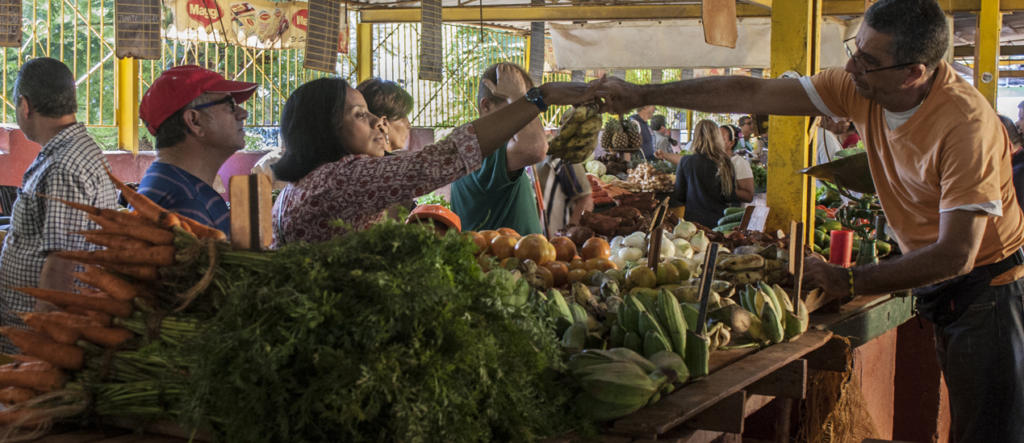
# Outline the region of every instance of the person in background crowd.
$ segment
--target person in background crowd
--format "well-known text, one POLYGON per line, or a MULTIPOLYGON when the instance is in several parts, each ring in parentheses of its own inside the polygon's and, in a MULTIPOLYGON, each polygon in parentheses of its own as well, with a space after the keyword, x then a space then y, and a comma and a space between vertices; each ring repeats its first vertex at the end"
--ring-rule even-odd
POLYGON ((545 161, 533 166, 544 197, 544 219, 546 231, 549 235, 559 231, 570 225, 578 223, 584 211, 593 211, 594 207, 592 195, 592 188, 582 164, 568 164, 559 159, 548 157, 545 161))
POLYGON ((140 102, 140 117, 156 140, 156 159, 146 171, 140 183, 139 192, 163 207, 230 234, 230 218, 226 202, 213 187, 218 171, 225 161, 245 145, 243 125, 248 113, 240 104, 250 98, 257 87, 256 83, 229 81, 218 73, 193 65, 185 65, 166 70, 154 81, 140 102))
POLYGON ((741 136, 737 143, 737 149, 742 149, 750 152, 754 152, 754 145, 751 139, 755 137, 755 128, 754 121, 751 116, 746 115, 739 118, 737 123, 741 131, 741 136))
POLYGON ((1013 120, 1006 116, 1000 114, 999 118, 1005 129, 1009 138, 1012 148, 1011 160, 1013 181, 1018 205, 1024 200, 1024 148, 1024 135, 1021 134, 1013 120))
POLYGON ((696 124, 692 145, 694 154, 682 157, 678 162, 675 186, 672 197, 675 202, 687 206, 683 217, 689 221, 699 223, 707 227, 714 227, 726 207, 737 200, 734 167, 726 148, 724 139, 716 124, 710 120, 702 120, 696 124))
POLYGON ((937 355, 950 396, 951 441, 1003 442, 1021 441, 1024 431, 1024 266, 1024 217, 1012 187, 1011 143, 990 103, 943 59, 948 49, 949 31, 946 14, 935 0, 878 0, 868 8, 855 37, 846 41, 848 58, 845 69, 826 69, 811 77, 767 79, 721 76, 641 86, 608 77, 592 85, 592 91, 607 101, 604 109, 619 112, 651 104, 713 112, 769 113, 779 115, 820 115, 853 121, 864 138, 871 173, 882 208, 903 254, 879 263, 843 268, 810 256, 805 263, 805 286, 822 288, 830 299, 860 294, 881 294, 913 288, 919 315, 934 323, 937 355))
POLYGON ((752 202, 755 188, 752 169, 748 160, 742 155, 738 154, 735 150, 738 145, 741 133, 738 127, 731 125, 722 125, 719 129, 724 142, 723 144, 726 153, 730 158, 733 164, 735 177, 737 202, 746 203, 752 202))
MULTIPOLYGON (((526 172, 526 167, 543 161, 546 157, 548 146, 541 122, 538 117, 522 128, 506 141, 506 146, 488 153, 480 168, 456 180, 451 187, 451 207, 462 219, 463 229, 476 231, 508 227, 524 235, 544 232, 540 219, 538 203, 533 183, 526 172)), ((477 97, 477 102, 481 117, 487 117, 523 97, 532 84, 529 74, 519 66, 509 63, 500 63, 488 67, 482 75, 477 97), (487 87, 487 83, 493 84, 504 81, 505 88, 497 94, 487 87)))
POLYGON ((654 148, 655 152, 661 152, 674 153, 679 143, 675 140, 671 138, 671 131, 668 126, 665 116, 661 115, 654 115, 650 121, 650 127, 652 131, 654 139, 654 148))
POLYGON ((629 119, 634 121, 638 127, 641 138, 641 153, 644 159, 649 160, 655 158, 654 153, 654 138, 648 123, 652 116, 655 110, 655 106, 645 106, 638 109, 629 119))
POLYGON ((841 142, 842 148, 845 149, 858 146, 857 145, 860 140, 860 137, 853 122, 843 120, 835 122, 831 130, 841 142))
POLYGON ((371 78, 360 83, 356 88, 363 96, 367 103, 369 112, 380 118, 388 143, 388 152, 406 149, 410 138, 411 124, 408 118, 413 109, 413 97, 396 82, 377 78, 371 78))
POLYGON ((1020 101, 1018 105, 1018 119, 1015 125, 1017 127, 1018 131, 1024 134, 1024 101, 1020 101))
MULTIPOLYGON (((479 119, 457 128, 445 139, 416 151, 403 150, 387 156, 381 121, 368 111, 368 106, 361 94, 340 78, 323 78, 306 83, 295 90, 285 103, 281 117, 281 131, 286 149, 283 157, 273 168, 275 176, 290 183, 277 198, 273 210, 274 247, 300 242, 321 242, 350 231, 364 229, 382 219, 387 208, 425 194, 476 170, 496 152, 505 150, 506 143, 516 135, 524 135, 523 127, 535 124, 539 115, 549 105, 569 105, 588 101, 587 85, 580 83, 547 83, 537 88, 523 91, 525 76, 514 68, 500 68, 501 75, 485 77, 481 84, 487 91, 488 113, 479 119), (500 101, 504 106, 492 106, 500 101)), ((528 206, 537 214, 532 196, 528 206)), ((463 217, 461 229, 469 228, 463 217)))
MULTIPOLYGON (((96 248, 75 233, 99 228, 84 213, 44 196, 110 209, 116 208, 117 192, 105 172, 110 168, 100 148, 75 116, 78 109, 74 76, 66 65, 52 58, 35 58, 26 62, 18 72, 14 87, 15 120, 28 139, 43 146, 38 155, 23 175, 22 186, 13 207, 10 229, 4 239, 0 259, 0 326, 25 326, 17 314, 37 310, 37 300, 12 289, 18 287, 36 287, 67 291, 73 289, 72 273, 74 265, 69 261, 56 257, 53 252, 64 250, 91 250, 96 248)), ((0 352, 12 354, 19 352, 5 336, 0 341, 0 352)))

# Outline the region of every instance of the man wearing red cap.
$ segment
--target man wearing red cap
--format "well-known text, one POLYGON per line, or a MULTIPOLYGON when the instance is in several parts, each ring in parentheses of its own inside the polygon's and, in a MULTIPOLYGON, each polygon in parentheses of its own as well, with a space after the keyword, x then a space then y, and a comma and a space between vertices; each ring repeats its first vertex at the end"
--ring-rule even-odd
POLYGON ((156 79, 141 100, 140 115, 150 133, 156 137, 157 159, 147 170, 140 184, 139 191, 161 206, 221 230, 230 234, 229 212, 225 201, 212 187, 221 166, 235 152, 244 146, 243 123, 249 113, 239 105, 251 96, 257 87, 256 83, 229 81, 218 73, 196 66, 188 65, 169 69, 156 79))

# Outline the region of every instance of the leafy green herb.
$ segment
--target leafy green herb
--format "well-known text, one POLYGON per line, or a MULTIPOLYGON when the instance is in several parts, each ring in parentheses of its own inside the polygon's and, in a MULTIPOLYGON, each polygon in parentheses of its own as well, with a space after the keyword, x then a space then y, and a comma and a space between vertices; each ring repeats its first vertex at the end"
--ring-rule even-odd
POLYGON ((215 435, 228 441, 526 441, 562 432, 579 424, 571 415, 571 388, 558 377, 564 368, 560 348, 542 303, 527 303, 518 308, 501 302, 520 287, 517 283, 485 276, 473 258, 471 242, 455 232, 441 238, 423 227, 389 221, 316 245, 296 244, 275 252, 267 264, 227 267, 211 291, 215 309, 196 338, 180 347, 182 361, 194 362, 185 393, 186 410, 193 424, 213 429, 215 435))

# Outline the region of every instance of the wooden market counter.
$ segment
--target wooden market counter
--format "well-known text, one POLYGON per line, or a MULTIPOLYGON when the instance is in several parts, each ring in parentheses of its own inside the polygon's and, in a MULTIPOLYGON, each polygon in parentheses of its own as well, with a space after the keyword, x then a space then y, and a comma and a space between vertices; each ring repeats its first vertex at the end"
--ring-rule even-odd
POLYGON ((853 379, 860 386, 879 438, 917 441, 932 440, 920 436, 946 434, 935 423, 941 423, 939 402, 938 387, 938 371, 929 329, 915 321, 908 322, 913 316, 912 297, 885 295, 859 297, 839 308, 838 312, 811 314, 811 329, 796 340, 757 350, 715 351, 712 355, 710 374, 664 397, 656 404, 609 424, 600 440, 607 443, 740 441, 747 437, 762 441, 789 441, 787 430, 778 432, 779 425, 788 430, 793 401, 806 398, 808 370, 843 371, 853 367, 853 379), (907 343, 897 343, 898 330, 907 327, 907 343), (897 363, 904 367, 900 372, 909 383, 897 383, 897 363), (898 410, 900 420, 893 419, 898 410), (934 387, 927 389, 929 379, 934 387))
MULTIPOLYGON (((929 326, 912 320, 912 297, 886 296, 861 296, 830 313, 817 312, 811 315, 811 328, 797 339, 758 350, 741 349, 712 352, 709 375, 693 382, 664 397, 657 403, 609 424, 600 441, 619 443, 656 441, 687 442, 736 441, 753 434, 755 439, 785 441, 773 437, 779 423, 789 423, 778 413, 788 414, 794 400, 804 399, 808 390, 808 372, 817 370, 840 371, 852 366, 854 379, 860 386, 879 438, 915 441, 930 440, 932 435, 944 435, 941 406, 943 395, 929 326)), ((76 431, 51 435, 36 441, 43 443, 178 443, 188 440, 170 437, 135 434, 116 430, 109 431, 76 431)), ((550 440, 554 442, 574 441, 570 437, 550 440)))

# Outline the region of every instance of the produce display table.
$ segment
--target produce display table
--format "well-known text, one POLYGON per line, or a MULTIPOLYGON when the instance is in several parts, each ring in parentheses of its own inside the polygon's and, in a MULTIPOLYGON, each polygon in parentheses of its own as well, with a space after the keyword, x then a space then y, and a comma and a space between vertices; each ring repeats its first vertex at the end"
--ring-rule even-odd
MULTIPOLYGON (((657 403, 611 423, 600 440, 607 442, 639 442, 646 441, 709 442, 725 433, 742 433, 744 419, 776 398, 801 399, 806 394, 807 367, 817 368, 823 362, 835 359, 836 353, 848 353, 848 348, 837 346, 830 331, 811 329, 793 341, 771 346, 760 350, 742 349, 715 352, 711 354, 709 375, 685 386, 664 397, 657 403)), ((551 441, 575 441, 572 436, 551 441)))

